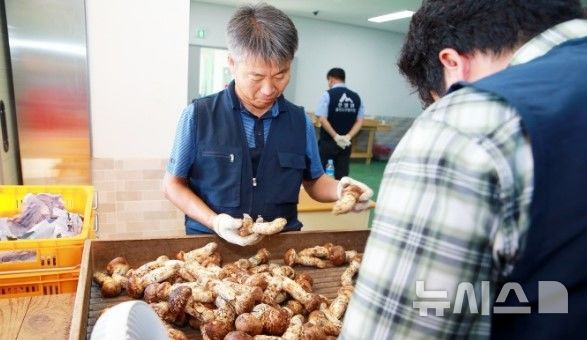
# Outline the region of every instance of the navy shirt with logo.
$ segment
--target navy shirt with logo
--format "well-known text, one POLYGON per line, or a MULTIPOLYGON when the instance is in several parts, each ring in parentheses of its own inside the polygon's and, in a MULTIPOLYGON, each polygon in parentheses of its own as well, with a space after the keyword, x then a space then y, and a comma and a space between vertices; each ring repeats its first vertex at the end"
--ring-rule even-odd
MULTIPOLYGON (((330 101, 330 96, 328 91, 324 91, 319 101, 315 114, 318 117, 328 117, 328 109, 330 101)), ((359 119, 364 117, 365 113, 365 107, 363 101, 361 101, 357 117, 359 119)), ((334 85, 333 84, 332 88, 342 87, 346 87, 346 84, 342 83, 338 83, 334 85)))

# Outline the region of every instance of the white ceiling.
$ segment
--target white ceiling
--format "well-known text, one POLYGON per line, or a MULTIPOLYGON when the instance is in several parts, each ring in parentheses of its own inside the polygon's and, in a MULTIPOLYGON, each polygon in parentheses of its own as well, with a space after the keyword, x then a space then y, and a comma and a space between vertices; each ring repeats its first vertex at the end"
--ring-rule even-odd
MULTIPOLYGON (((407 32, 409 24, 409 18, 383 23, 373 23, 366 20, 369 18, 394 12, 404 10, 410 10, 415 11, 421 4, 422 0, 265 0, 265 2, 278 8, 290 15, 317 19, 383 30, 403 33, 407 32), (318 11, 316 17, 312 12, 318 11)), ((191 2, 200 2, 232 6, 236 6, 242 3, 258 2, 259 1, 227 0, 200 0, 191 2)))
MULTIPOLYGON (((414 11, 418 9, 422 2, 421 0, 265 0, 265 2, 281 9, 289 15, 311 18, 383 30, 395 32, 406 33, 409 27, 409 18, 383 23, 373 23, 366 20, 372 17, 403 10, 410 10, 414 11), (317 15, 312 14, 315 11, 319 11, 317 15)), ((191 2, 201 2, 233 6, 243 3, 259 2, 259 0, 200 0, 191 2)), ((587 6, 587 0, 581 0, 582 6, 587 6)))

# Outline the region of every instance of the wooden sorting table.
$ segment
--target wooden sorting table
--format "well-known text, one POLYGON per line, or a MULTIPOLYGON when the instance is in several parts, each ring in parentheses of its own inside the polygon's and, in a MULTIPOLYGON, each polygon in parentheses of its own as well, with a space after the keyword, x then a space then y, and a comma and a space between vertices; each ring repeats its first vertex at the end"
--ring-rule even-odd
POLYGON ((380 131, 391 131, 391 125, 378 121, 379 120, 365 118, 363 121, 360 132, 353 138, 352 143, 352 149, 351 158, 366 158, 366 164, 370 164, 371 160, 373 156, 372 151, 374 142, 375 132, 380 131), (368 137, 366 149, 358 149, 356 140, 359 135, 362 131, 366 131, 368 137))
POLYGON ((334 203, 324 203, 313 200, 308 194, 302 186, 299 196, 298 211, 298 218, 304 226, 302 230, 306 231, 317 230, 365 230, 369 228, 369 218, 372 210, 375 206, 375 202, 371 200, 369 209, 358 213, 351 212, 343 215, 333 215, 332 210, 334 203))
MULTIPOLYGON (((125 256, 131 267, 136 267, 161 255, 172 257, 180 250, 189 250, 200 247, 211 241, 216 241, 219 245, 218 249, 222 256, 224 264, 254 255, 259 248, 267 248, 271 253, 271 262, 282 263, 281 258, 287 249, 292 248, 300 249, 330 242, 341 245, 347 249, 354 249, 362 253, 370 232, 364 231, 297 232, 283 233, 264 238, 259 244, 249 247, 241 247, 230 244, 214 236, 201 236, 164 239, 130 240, 87 240, 82 259, 82 264, 71 324, 71 330, 69 339, 84 339, 89 338, 92 328, 103 309, 124 301, 131 300, 125 295, 110 299, 105 299, 101 297, 98 287, 92 281, 92 273, 97 270, 102 270, 110 260, 118 256, 125 256)), ((340 286, 340 276, 346 267, 322 269, 299 267, 295 271, 310 273, 314 279, 314 291, 334 299, 340 286)), ((186 335, 190 338, 201 339, 199 332, 185 328, 186 335)))
POLYGON ((20 339, 24 340, 39 339, 66 339, 69 335, 75 294, 60 294, 58 295, 51 295, 13 298, 7 299, 0 299, 0 339, 5 340, 20 339))

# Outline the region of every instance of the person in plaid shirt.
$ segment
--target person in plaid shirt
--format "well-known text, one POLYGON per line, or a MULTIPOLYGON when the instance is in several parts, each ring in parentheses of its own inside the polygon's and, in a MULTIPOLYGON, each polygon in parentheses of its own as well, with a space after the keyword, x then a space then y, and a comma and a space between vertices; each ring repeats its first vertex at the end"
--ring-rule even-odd
POLYGON ((587 20, 583 20, 580 1, 562 0, 509 1, 501 0, 427 0, 413 17, 399 61, 399 67, 428 107, 417 119, 398 145, 385 170, 377 203, 376 214, 353 295, 344 320, 340 339, 497 338, 508 335, 512 338, 558 338, 575 335, 587 326, 587 271, 575 268, 587 246, 587 200, 578 188, 587 188, 587 139, 584 132, 587 126, 587 20), (568 314, 540 317, 537 312, 536 279, 561 281, 570 292, 568 314), (530 299, 531 314, 498 315, 493 308, 502 283, 516 280, 530 299), (468 299, 456 297, 468 287, 468 299))

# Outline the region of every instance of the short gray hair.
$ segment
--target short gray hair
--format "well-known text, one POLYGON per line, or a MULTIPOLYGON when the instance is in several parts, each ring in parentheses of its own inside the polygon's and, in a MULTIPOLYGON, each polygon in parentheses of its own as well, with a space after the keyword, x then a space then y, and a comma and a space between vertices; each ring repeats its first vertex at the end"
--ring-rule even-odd
POLYGON ((242 6, 238 8, 230 20, 227 27, 227 40, 229 51, 238 59, 245 57, 259 57, 266 61, 281 63, 293 60, 293 58, 298 46, 298 36, 296 27, 290 18, 282 11, 270 5, 263 3, 258 4, 242 6))

